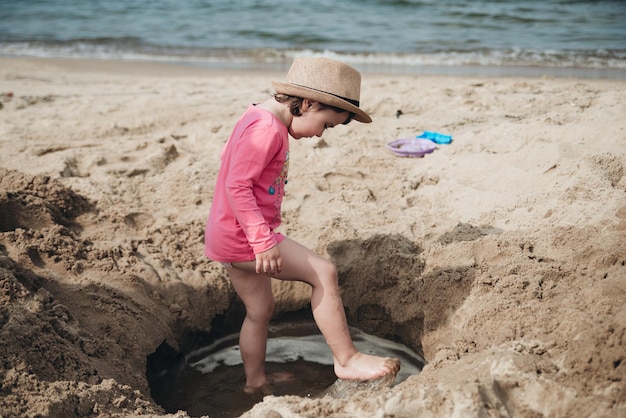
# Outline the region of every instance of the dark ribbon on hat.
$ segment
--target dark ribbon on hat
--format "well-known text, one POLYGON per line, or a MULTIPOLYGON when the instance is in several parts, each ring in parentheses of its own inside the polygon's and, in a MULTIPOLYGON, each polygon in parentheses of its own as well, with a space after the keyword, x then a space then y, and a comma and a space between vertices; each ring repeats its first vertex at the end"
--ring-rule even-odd
POLYGON ((294 85, 312 90, 314 90, 323 93, 328 94, 335 97, 345 101, 357 107, 358 109, 360 102, 357 100, 350 99, 336 94, 335 94, 325 91, 317 89, 302 85, 299 85, 294 83, 294 85))

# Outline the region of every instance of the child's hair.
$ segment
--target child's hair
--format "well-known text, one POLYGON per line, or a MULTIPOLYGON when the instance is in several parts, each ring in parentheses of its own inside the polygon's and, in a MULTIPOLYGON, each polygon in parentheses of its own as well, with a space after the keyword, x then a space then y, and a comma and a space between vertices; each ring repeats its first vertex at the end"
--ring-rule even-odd
MULTIPOLYGON (((274 95, 275 100, 280 103, 284 103, 289 102, 289 107, 290 113, 294 116, 301 116, 302 114, 301 109, 303 98, 279 93, 274 95)), ((328 108, 338 113, 348 112, 347 110, 337 107, 324 104, 324 103, 319 102, 321 109, 328 108)), ((354 113, 349 112, 349 116, 343 125, 347 125, 354 117, 354 113)))

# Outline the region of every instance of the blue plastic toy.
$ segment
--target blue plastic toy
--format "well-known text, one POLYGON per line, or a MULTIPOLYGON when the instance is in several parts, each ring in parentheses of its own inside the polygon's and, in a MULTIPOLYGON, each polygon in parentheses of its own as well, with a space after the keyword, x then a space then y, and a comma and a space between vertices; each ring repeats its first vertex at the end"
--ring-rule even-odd
POLYGON ((424 131, 421 135, 417 136, 416 137, 416 138, 420 138, 427 139, 438 144, 448 144, 452 142, 452 136, 430 131, 424 131))

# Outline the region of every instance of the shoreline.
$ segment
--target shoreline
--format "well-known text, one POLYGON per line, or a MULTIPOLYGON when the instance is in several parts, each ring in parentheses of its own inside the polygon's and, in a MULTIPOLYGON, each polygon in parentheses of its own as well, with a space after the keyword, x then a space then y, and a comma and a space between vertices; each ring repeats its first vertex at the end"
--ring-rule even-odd
MULTIPOLYGON (((246 63, 230 62, 212 63, 177 60, 139 60, 104 58, 35 57, 31 56, 0 56, 0 62, 21 61, 33 63, 46 63, 55 65, 70 71, 92 71, 114 73, 136 73, 140 75, 200 75, 209 73, 216 76, 232 75, 234 73, 253 73, 257 75, 269 75, 284 74, 292 62, 270 63, 252 62, 246 63)), ((602 80, 612 80, 619 81, 626 80, 626 69, 567 68, 540 66, 484 66, 472 65, 450 66, 425 65, 419 66, 377 64, 352 64, 364 75, 468 77, 519 78, 535 79, 540 78, 602 80)))

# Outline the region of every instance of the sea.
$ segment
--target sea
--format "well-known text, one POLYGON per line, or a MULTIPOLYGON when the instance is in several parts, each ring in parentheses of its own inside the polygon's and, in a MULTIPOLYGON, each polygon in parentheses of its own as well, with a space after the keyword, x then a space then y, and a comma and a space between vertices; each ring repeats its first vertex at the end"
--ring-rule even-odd
POLYGON ((323 55, 348 62, 362 71, 427 74, 541 75, 601 78, 626 78, 626 0, 585 1, 559 0, 514 1, 506 0, 314 0, 308 1, 274 0, 0 0, 0 56, 109 59, 132 61, 149 61, 229 69, 286 69, 297 56, 323 55))

